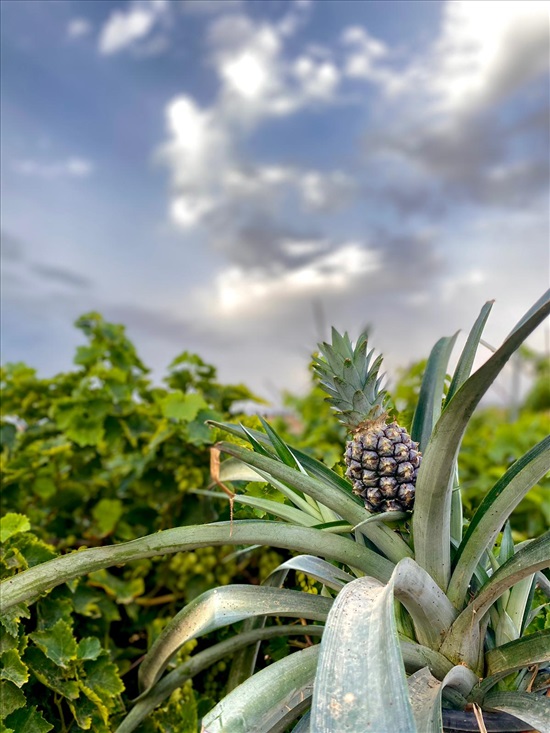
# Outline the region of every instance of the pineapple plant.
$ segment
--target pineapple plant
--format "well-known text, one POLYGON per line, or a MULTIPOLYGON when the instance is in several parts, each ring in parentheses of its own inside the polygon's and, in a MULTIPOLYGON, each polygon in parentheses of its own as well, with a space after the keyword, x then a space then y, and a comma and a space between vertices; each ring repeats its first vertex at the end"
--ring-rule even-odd
POLYGON ((383 377, 378 376, 382 360, 380 356, 372 362, 373 350, 367 352, 368 338, 366 333, 361 334, 354 348, 347 333, 342 336, 333 327, 332 332, 332 344, 319 344, 320 356, 314 357, 314 369, 319 378, 320 386, 330 395, 327 399, 335 411, 338 418, 353 435, 346 445, 345 460, 347 467, 346 475, 353 481, 353 492, 363 498, 367 509, 374 513, 413 510, 416 479, 421 461, 418 442, 413 441, 406 429, 393 422, 388 425, 386 407, 388 399, 387 391, 381 387, 383 377))
MULTIPOLYGON (((142 693, 115 732, 132 733, 152 711, 191 678, 222 660, 232 660, 227 694, 202 718, 202 733, 275 733, 292 729, 293 733, 335 733, 370 730, 380 733, 440 733, 451 730, 536 731, 550 733, 550 629, 544 628, 546 609, 533 603, 534 592, 550 597, 550 582, 544 573, 550 566, 550 531, 515 546, 508 519, 523 497, 550 471, 550 435, 518 458, 495 483, 472 516, 463 516, 457 462, 462 437, 478 403, 511 356, 550 312, 550 290, 538 300, 489 359, 472 374, 472 364, 492 303, 485 304, 468 337, 445 396, 443 386, 454 337, 440 339, 429 357, 412 426, 410 450, 422 449, 412 514, 403 516, 391 507, 371 512, 361 488, 306 453, 287 444, 265 420, 261 431, 234 424, 210 422, 212 426, 233 438, 217 443, 212 464, 214 482, 225 490, 201 492, 253 507, 272 519, 234 520, 205 525, 176 527, 117 545, 85 549, 34 566, 4 581, 1 587, 0 612, 12 624, 27 613, 26 606, 54 587, 86 573, 138 559, 221 544, 250 549, 264 545, 291 550, 294 555, 274 569, 261 585, 229 585, 206 592, 181 609, 152 644, 138 671, 142 693), (258 647, 264 640, 300 636, 300 648, 257 672, 258 647), (233 635, 203 647, 179 665, 175 654, 187 642, 240 622, 233 635), (289 573, 302 573, 317 584, 318 594, 284 588, 289 573), (250 482, 268 482, 284 500, 238 491, 250 482)), ((385 396, 361 380, 362 387, 352 405, 358 416, 347 418, 361 451, 368 449, 363 437, 385 413, 385 396)), ((317 362, 317 373, 343 401, 338 370, 317 362)), ((364 338, 353 348, 346 343, 345 354, 362 354, 364 338)), ((374 370, 360 356, 355 362, 365 374, 374 370)), ((329 366, 332 353, 324 347, 324 359, 329 366)), ((336 405, 342 413, 350 402, 336 405)))

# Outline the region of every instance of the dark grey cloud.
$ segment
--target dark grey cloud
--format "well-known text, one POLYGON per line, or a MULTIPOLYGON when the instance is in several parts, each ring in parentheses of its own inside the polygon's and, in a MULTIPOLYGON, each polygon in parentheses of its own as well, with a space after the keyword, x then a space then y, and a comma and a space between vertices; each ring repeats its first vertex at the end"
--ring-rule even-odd
POLYGON ((366 146, 367 159, 375 160, 380 155, 400 156, 402 162, 412 174, 400 177, 397 169, 375 193, 377 198, 384 199, 403 214, 410 215, 422 212, 429 218, 438 219, 458 205, 465 203, 474 205, 507 208, 521 208, 548 190, 550 150, 550 92, 547 88, 546 93, 540 93, 537 106, 511 122, 506 118, 510 110, 497 108, 451 120, 439 125, 404 128, 369 134, 366 146))
POLYGON ((64 268, 58 266, 39 264, 33 264, 30 268, 32 272, 36 274, 47 281, 52 281, 63 285, 67 285, 71 287, 82 289, 89 289, 92 285, 92 281, 87 277, 64 268))
POLYGON ((217 211, 208 221, 209 239, 212 246, 226 254, 232 263, 250 270, 259 269, 268 272, 279 272, 300 268, 316 256, 314 252, 293 254, 287 243, 301 241, 319 241, 319 249, 325 249, 326 245, 319 231, 290 225, 284 219, 282 215, 275 215, 254 207, 235 207, 229 206, 217 211))

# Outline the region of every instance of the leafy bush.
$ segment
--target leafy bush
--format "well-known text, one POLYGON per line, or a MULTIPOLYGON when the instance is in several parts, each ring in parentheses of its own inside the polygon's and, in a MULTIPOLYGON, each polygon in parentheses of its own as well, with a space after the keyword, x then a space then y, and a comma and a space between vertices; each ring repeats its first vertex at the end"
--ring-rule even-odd
MULTIPOLYGON (((244 386, 219 385, 214 368, 186 351, 171 362, 162 387, 151 383, 148 372, 121 326, 108 323, 92 312, 77 321, 88 342, 76 350, 75 370, 44 379, 26 364, 9 364, 2 368, 3 416, 0 428, 4 518, 0 577, 5 578, 70 550, 131 540, 169 527, 211 521, 228 514, 225 503, 206 501, 191 491, 209 486, 209 446, 213 437, 204 420, 227 419, 240 400, 256 399, 244 386)), ((17 731, 47 731, 55 721, 56 731, 111 730, 111 718, 124 710, 121 695, 128 673, 177 608, 214 585, 230 582, 237 571, 236 561, 223 562, 229 547, 207 547, 168 558, 143 559, 120 568, 103 569, 50 593, 27 615, 5 617, 6 633, 2 645, 5 725, 17 731)), ((135 694, 130 676, 128 696, 135 694)))

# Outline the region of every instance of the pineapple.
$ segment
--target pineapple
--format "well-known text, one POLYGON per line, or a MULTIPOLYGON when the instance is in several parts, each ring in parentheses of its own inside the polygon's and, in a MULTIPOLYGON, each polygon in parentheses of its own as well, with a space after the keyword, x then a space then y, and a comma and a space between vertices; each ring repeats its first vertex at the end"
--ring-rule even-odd
POLYGON ((353 435, 347 443, 345 452, 346 474, 353 482, 353 491, 364 499, 366 508, 372 512, 411 511, 414 503, 416 479, 421 460, 418 443, 413 441, 407 431, 395 422, 386 423, 388 394, 381 386, 383 376, 378 377, 382 356, 377 357, 371 365, 373 350, 367 353, 367 333, 362 333, 354 348, 346 332, 343 336, 332 328, 332 344, 319 344, 320 356, 314 358, 314 369, 320 379, 320 385, 329 396, 327 400, 335 410, 339 419, 353 435))

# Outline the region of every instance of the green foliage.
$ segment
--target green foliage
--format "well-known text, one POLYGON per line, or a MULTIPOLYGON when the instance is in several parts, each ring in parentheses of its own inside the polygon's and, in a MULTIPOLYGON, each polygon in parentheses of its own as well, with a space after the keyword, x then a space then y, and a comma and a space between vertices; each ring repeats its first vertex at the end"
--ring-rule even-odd
MULTIPOLYGON (((122 326, 107 323, 95 312, 76 321, 87 342, 76 350, 74 370, 46 379, 22 363, 5 365, 0 374, 3 397, 3 417, 0 425, 3 517, 0 521, 2 574, 4 578, 73 549, 129 540, 169 527, 215 520, 228 513, 227 503, 206 502, 191 491, 209 486, 209 447, 216 435, 205 426, 205 419, 225 419, 238 401, 256 399, 243 385, 219 385, 215 369, 193 353, 183 352, 170 365, 162 387, 154 384, 122 326)), ((143 560, 112 571, 100 570, 53 592, 29 610, 4 618, 6 641, 2 650, 2 683, 5 687, 5 725, 15 730, 98 731, 112 730, 112 719, 123 712, 124 677, 144 652, 149 638, 175 609, 213 585, 229 582, 237 571, 237 562, 222 562, 229 548, 209 548, 164 559, 143 560)), ((167 720, 185 705, 182 697, 167 707, 158 730, 170 729, 167 720)))
MULTIPOLYGON (((477 508, 488 491, 502 473, 518 458, 547 435, 550 422, 550 413, 523 409, 515 422, 510 422, 507 411, 501 408, 487 407, 473 417, 463 442, 459 460, 462 495, 466 506, 471 513, 477 508)), ((550 526, 550 476, 546 475, 531 490, 511 515, 511 525, 517 541, 540 535, 550 526)))
MULTIPOLYGON (((327 430, 319 393, 294 404, 316 423, 317 443, 304 433, 300 448, 289 447, 284 435, 263 421, 261 432, 256 421, 222 422, 220 417, 246 391, 216 386, 214 369, 188 353, 173 362, 166 388, 151 388, 143 367, 119 326, 106 328, 95 316, 82 321, 91 345, 79 351, 80 372, 64 375, 66 391, 29 385, 36 397, 5 421, 3 458, 12 513, 1 526, 7 537, 2 556, 4 577, 24 571, 4 586, 3 700, 6 729, 56 725, 56 730, 106 730, 120 719, 119 733, 129 733, 150 714, 142 731, 194 731, 201 720, 211 731, 282 729, 311 705, 314 729, 441 730, 441 703, 449 685, 451 704, 461 708, 468 702, 515 713, 536 727, 550 712, 547 699, 524 691, 547 689, 547 676, 540 666, 550 661, 546 610, 534 590, 541 571, 550 565, 550 532, 518 547, 507 522, 522 497, 535 492, 549 466, 550 440, 527 441, 518 453, 503 450, 498 474, 486 487, 481 509, 464 523, 454 477, 456 455, 473 410, 508 358, 550 309, 542 298, 483 367, 469 376, 482 325, 478 318, 448 391, 440 358, 426 369, 417 393, 414 376, 405 387, 416 398, 426 445, 412 521, 406 516, 371 516, 353 494, 339 464, 344 436, 338 433, 315 459, 327 430), (227 457, 214 477, 243 497, 245 521, 205 523, 217 505, 207 509, 200 498, 208 486, 205 419, 231 436, 217 447, 227 457), (264 544, 301 554, 281 564, 273 551, 259 555, 263 586, 228 585, 264 544), (131 373, 107 394, 105 373, 98 377, 96 339, 104 344, 100 367, 131 373), (123 696, 136 697, 133 667, 148 646, 140 671, 141 698, 122 721, 123 696), (229 679, 245 681, 219 703, 220 687, 227 677, 227 660, 237 652, 229 679), (69 511, 58 495, 69 489, 81 492, 69 511), (100 545, 50 561, 57 551, 80 547, 83 543, 100 545), (282 625, 282 616, 315 621, 316 626, 282 625), (73 534, 62 533, 58 518, 62 513, 73 534), (454 512, 459 512, 459 534, 450 532, 454 512), (283 588, 289 574, 302 593, 283 588), (246 547, 223 561, 230 545, 246 547), (257 643, 268 640, 257 666, 257 643), (300 651, 286 637, 301 634, 300 651), (35 406, 50 399, 45 418, 35 406), (202 592, 217 581, 226 587, 202 592), (196 677, 202 694, 188 682, 196 677), (71 471, 81 479, 70 486, 71 471), (169 561, 152 559, 169 552, 169 561), (314 641, 325 629, 320 648, 314 641)), ((474 439, 472 450, 485 464, 475 475, 488 472, 487 446, 474 439)), ((43 382, 19 364, 19 380, 43 382)), ((468 436, 458 461, 467 465, 468 436)), ((297 429, 286 421, 284 431, 297 429)))

